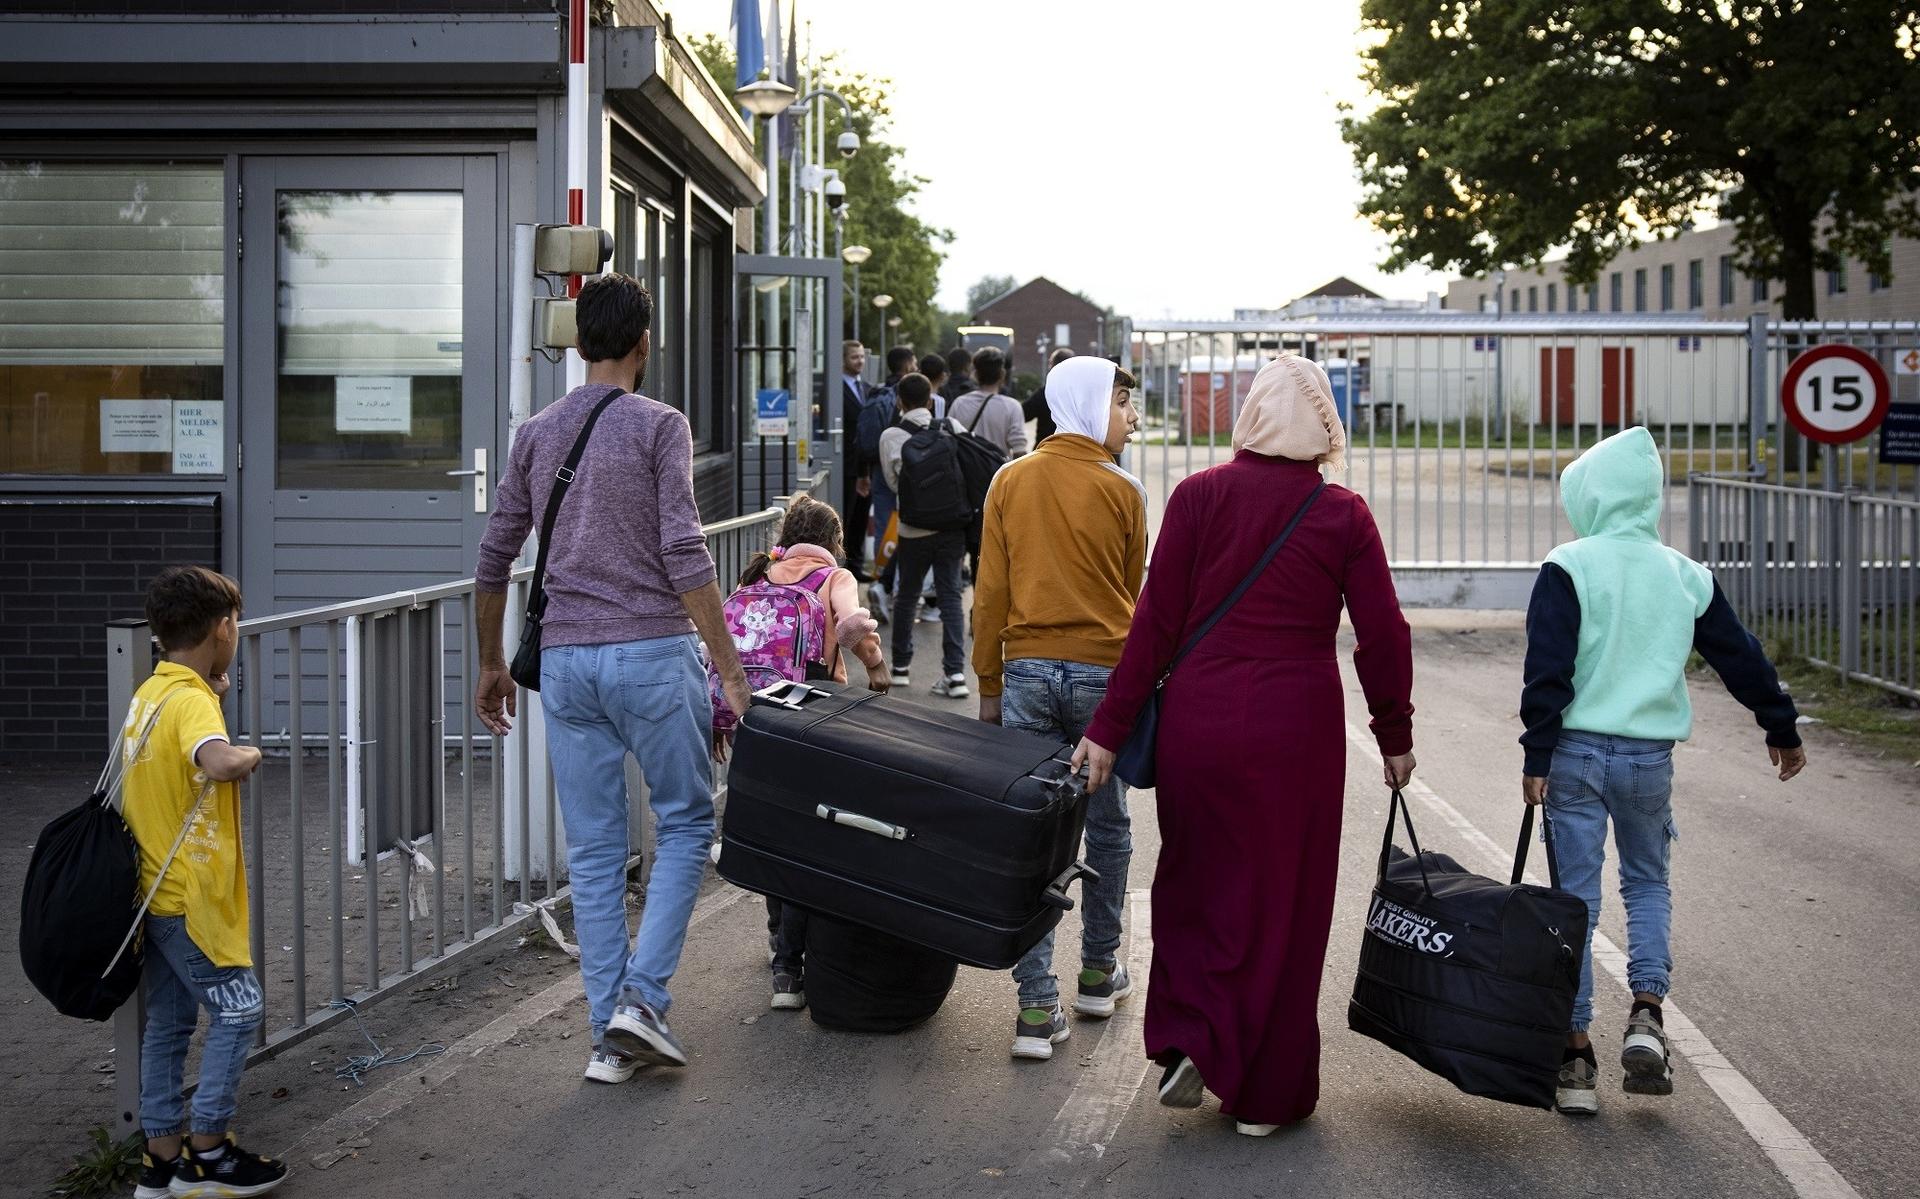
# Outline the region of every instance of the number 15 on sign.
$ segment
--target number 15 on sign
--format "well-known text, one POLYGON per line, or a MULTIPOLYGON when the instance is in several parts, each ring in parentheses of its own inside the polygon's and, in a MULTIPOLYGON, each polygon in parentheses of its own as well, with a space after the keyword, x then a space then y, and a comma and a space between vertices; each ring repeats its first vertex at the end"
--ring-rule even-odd
POLYGON ((1837 445, 1862 440, 1883 422, 1892 394, 1886 373, 1870 354, 1852 346, 1830 345, 1810 349, 1791 362, 1782 381, 1781 406, 1787 418, 1798 431, 1812 441, 1837 445))

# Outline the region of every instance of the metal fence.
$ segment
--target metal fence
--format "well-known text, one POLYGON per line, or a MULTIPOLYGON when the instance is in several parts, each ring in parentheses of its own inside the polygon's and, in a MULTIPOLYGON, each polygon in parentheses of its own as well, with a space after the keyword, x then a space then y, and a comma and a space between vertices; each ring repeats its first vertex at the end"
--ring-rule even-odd
MULTIPOLYGON (((537 906, 563 895, 564 856, 536 694, 521 690, 515 735, 504 742, 471 721, 465 704, 477 681, 472 578, 443 585, 242 622, 227 716, 238 742, 261 747, 269 756, 242 788, 253 958, 268 1012, 249 1061, 271 1056, 349 1017, 351 1009, 426 983, 471 951, 540 918, 537 906), (269 719, 279 696, 284 728, 269 719)), ((110 737, 117 739, 134 690, 153 670, 151 639, 142 620, 109 626, 110 737)), ((724 589, 752 554, 769 545, 784 511, 774 508, 705 527, 724 589)), ((116 1018, 117 1093, 123 1130, 137 1126, 141 1008, 137 997, 116 1018)), ((514 645, 530 582, 531 567, 511 576, 506 644, 514 645)), ((635 847, 645 834, 644 804, 635 804, 635 847)), ((629 763, 629 784, 645 787, 629 763)))
POLYGON ((1231 429, 1258 367, 1282 349, 1317 359, 1329 372, 1351 445, 1341 482, 1364 495, 1373 511, 1406 602, 1412 606, 1524 607, 1535 568, 1552 546, 1571 537, 1559 504, 1557 476, 1586 447, 1627 425, 1645 425, 1659 444, 1670 470, 1660 529, 1670 545, 1693 545, 1686 481, 1695 473, 1806 488, 1855 488, 1868 496, 1920 501, 1920 475, 1913 466, 1882 466, 1868 447, 1810 447, 1785 432, 1779 418, 1778 383, 1792 355, 1813 344, 1848 343, 1870 350, 1889 368, 1897 403, 1920 403, 1920 378, 1892 370, 1895 350, 1920 345, 1920 322, 1832 323, 1729 322, 1613 316, 1511 319, 1465 314, 1278 322, 1127 322, 1122 363, 1141 378, 1144 434, 1127 461, 1147 485, 1153 522, 1179 480, 1231 457, 1231 429))
POLYGON ((1920 501, 1873 495, 1857 489, 1839 491, 1697 476, 1688 485, 1696 540, 1688 552, 1713 570, 1732 603, 1755 634, 1771 646, 1899 694, 1920 700, 1920 501))

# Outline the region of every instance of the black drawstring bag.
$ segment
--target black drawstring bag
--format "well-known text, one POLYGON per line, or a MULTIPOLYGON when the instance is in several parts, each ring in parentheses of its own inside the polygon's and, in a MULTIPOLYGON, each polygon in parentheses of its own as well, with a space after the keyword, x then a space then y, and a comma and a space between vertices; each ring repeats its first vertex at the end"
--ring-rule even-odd
POLYGON ((116 802, 128 763, 141 759, 162 710, 173 697, 170 693, 154 710, 130 758, 123 756, 120 738, 88 799, 43 827, 31 856, 23 888, 19 942, 24 974, 63 1015, 98 1021, 107 1021, 132 994, 141 977, 142 961, 136 935, 149 905, 209 790, 204 787, 143 903, 138 890, 139 862, 137 846, 116 802))
POLYGON ((1588 920, 1585 902, 1560 887, 1550 816, 1544 825, 1551 888, 1522 883, 1535 812, 1526 808, 1511 881, 1505 884, 1470 872, 1445 854, 1420 849, 1403 794, 1393 791, 1349 1014, 1349 1028, 1390 1046, 1470 1094, 1528 1106, 1551 1109, 1578 982, 1588 920), (1396 810, 1404 822, 1415 854, 1408 856, 1392 844, 1396 810))

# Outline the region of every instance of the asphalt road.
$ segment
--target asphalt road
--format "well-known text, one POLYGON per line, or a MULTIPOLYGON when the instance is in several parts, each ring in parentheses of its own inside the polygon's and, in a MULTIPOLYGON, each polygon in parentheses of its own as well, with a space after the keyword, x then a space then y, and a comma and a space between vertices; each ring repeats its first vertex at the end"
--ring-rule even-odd
MULTIPOLYGON (((1102 1194, 1120 1196, 1676 1196, 1907 1195, 1920 1185, 1920 1153, 1908 1128, 1920 1094, 1899 1030, 1920 976, 1920 883, 1920 769, 1863 756, 1816 731, 1808 774, 1784 787, 1769 775, 1760 735, 1746 715, 1707 679, 1696 681, 1697 737, 1678 753, 1674 1002, 1700 1029, 1668 1099, 1624 1096, 1615 1055, 1629 1000, 1623 984, 1603 974, 1597 986, 1602 1112, 1589 1122, 1471 1099, 1345 1027, 1344 1013, 1386 798, 1373 764, 1352 740, 1338 913, 1322 993, 1322 1104, 1312 1119, 1263 1141, 1237 1136, 1214 1102, 1188 1113, 1158 1107, 1140 1045, 1141 993, 1109 1023, 1081 1021, 1048 1064, 1009 1060, 1014 988, 1008 976, 966 969, 945 1007, 923 1027, 893 1038, 836 1034, 766 1006, 763 910, 756 898, 711 881, 675 988, 674 1027, 694 1059, 684 1071, 648 1070, 616 1089, 583 1083, 585 1006, 567 969, 541 975, 520 1003, 440 1029, 453 1050, 415 1075, 394 1070, 326 1125, 298 1119, 293 1105, 257 1108, 247 1121, 251 1143, 289 1151, 298 1174, 284 1192, 387 1196, 894 1196, 1102 1194)), ((1503 869, 1518 825, 1516 715, 1520 637, 1511 627, 1417 635, 1420 777, 1433 791, 1415 802, 1422 841, 1489 873, 1503 869)), ((1136 792, 1129 955, 1143 983, 1150 951, 1148 885, 1158 840, 1152 795, 1136 792)), ((1623 945, 1621 912, 1611 885, 1600 932, 1623 945)), ((922 627, 920 701, 936 661, 932 625, 922 627)), ((1364 711, 1349 672, 1349 721, 1363 727, 1364 711)), ((1078 918, 1069 915, 1060 942, 1073 946, 1078 918)))

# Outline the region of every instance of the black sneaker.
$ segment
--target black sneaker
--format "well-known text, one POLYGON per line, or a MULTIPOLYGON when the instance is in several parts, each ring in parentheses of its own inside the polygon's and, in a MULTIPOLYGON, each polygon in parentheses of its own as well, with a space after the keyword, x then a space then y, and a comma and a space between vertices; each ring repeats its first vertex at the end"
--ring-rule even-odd
POLYGON ((1062 1008, 1057 1002, 1050 1008, 1028 1008, 1021 1011, 1016 1021, 1012 1052, 1012 1057, 1033 1060, 1049 1060, 1053 1055, 1053 1045, 1069 1039, 1070 1029, 1062 1008))
POLYGON ((774 1010, 799 1010, 804 1008, 806 1003, 801 977, 784 972, 775 972, 772 976, 772 993, 769 1007, 774 1010))
POLYGON ((644 1003, 629 994, 617 1007, 603 1038, 605 1047, 642 1063, 672 1067, 683 1067, 689 1064, 685 1052, 671 1032, 665 1020, 644 1003))
POLYGON ((1197 1068, 1190 1058, 1183 1055, 1164 1071, 1158 1090, 1159 1101, 1162 1105, 1178 1108, 1198 1108, 1203 1102, 1204 1082, 1197 1068))
POLYGON ((181 1159, 155 1160, 150 1151, 142 1150, 142 1169, 137 1181, 134 1199, 165 1199, 173 1193, 170 1187, 181 1159))
POLYGON ((1098 1018, 1107 1018, 1113 1015, 1118 1002, 1128 997, 1131 992, 1131 982, 1123 963, 1105 970, 1094 967, 1084 967, 1080 974, 1074 1009, 1077 1013, 1098 1018))
POLYGON ((1631 1015, 1623 1041, 1621 1060, 1624 1073, 1623 1090, 1631 1094, 1663 1096, 1673 1094, 1671 1060, 1658 1007, 1643 1004, 1636 1006, 1631 1015))
POLYGON ((1561 1114, 1576 1117, 1589 1117, 1598 1113, 1596 1063, 1585 1056, 1577 1055, 1564 1058, 1556 1083, 1555 1110, 1561 1114))
POLYGON ((218 1156, 210 1158, 192 1148, 190 1141, 185 1144, 170 1186, 170 1195, 178 1197, 207 1197, 213 1199, 238 1199, 265 1194, 277 1188, 286 1178, 289 1168, 281 1161, 244 1151, 230 1132, 218 1156))

